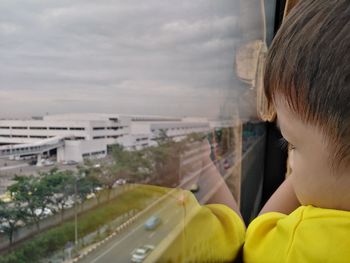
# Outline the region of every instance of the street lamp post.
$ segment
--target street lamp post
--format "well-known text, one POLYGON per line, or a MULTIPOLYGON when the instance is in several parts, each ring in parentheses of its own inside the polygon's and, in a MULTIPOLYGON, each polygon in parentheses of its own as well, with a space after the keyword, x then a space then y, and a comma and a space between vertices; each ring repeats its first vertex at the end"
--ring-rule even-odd
POLYGON ((78 243, 78 219, 77 202, 78 198, 77 197, 78 192, 77 187, 78 180, 85 177, 85 173, 83 173, 75 177, 75 183, 74 187, 75 197, 75 244, 77 247, 78 243))
POLYGON ((77 247, 78 243, 78 233, 77 220, 78 216, 77 209, 77 182, 78 178, 76 176, 75 181, 74 189, 75 193, 75 244, 77 247))

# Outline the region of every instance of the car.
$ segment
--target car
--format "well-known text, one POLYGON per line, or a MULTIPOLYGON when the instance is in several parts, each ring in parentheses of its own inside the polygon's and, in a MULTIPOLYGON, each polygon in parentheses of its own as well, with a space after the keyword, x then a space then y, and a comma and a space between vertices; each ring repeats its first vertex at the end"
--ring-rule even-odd
POLYGON ((68 199, 64 204, 63 207, 66 209, 73 207, 75 203, 72 199, 68 199))
POLYGON ((131 261, 139 263, 139 262, 143 262, 148 255, 154 250, 154 246, 152 245, 144 245, 134 250, 133 251, 131 254, 132 256, 131 261))
POLYGON ((34 210, 34 214, 37 216, 45 217, 53 215, 52 211, 50 209, 46 208, 44 208, 44 210, 40 208, 38 208, 34 210))
POLYGON ((68 161, 64 161, 63 164, 66 165, 75 165, 79 163, 73 160, 66 160, 68 161))
POLYGON ((91 193, 86 195, 86 199, 91 199, 96 197, 96 194, 95 193, 91 193))
POLYGON ((39 166, 49 166, 54 165, 54 162, 52 160, 46 159, 41 159, 40 161, 36 162, 36 165, 39 166))
POLYGON ((147 230, 153 230, 159 226, 161 222, 161 221, 160 217, 159 217, 155 215, 154 215, 147 219, 147 220, 144 225, 144 228, 147 230))
POLYGON ((94 191, 97 192, 103 190, 103 188, 99 186, 98 186, 94 188, 94 191))
POLYGON ((49 166, 54 165, 54 162, 50 160, 47 159, 43 161, 44 166, 49 166))
POLYGON ((36 165, 37 164, 37 160, 33 159, 35 160, 31 160, 27 163, 30 165, 36 165))
POLYGON ((126 184, 126 180, 122 178, 119 179, 115 181, 117 182, 114 182, 118 185, 122 185, 126 184))

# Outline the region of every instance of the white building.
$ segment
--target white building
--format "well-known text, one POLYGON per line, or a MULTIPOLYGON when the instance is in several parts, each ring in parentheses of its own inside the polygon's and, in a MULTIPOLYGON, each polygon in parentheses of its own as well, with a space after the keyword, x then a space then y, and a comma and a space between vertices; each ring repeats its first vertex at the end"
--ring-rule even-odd
POLYGON ((155 140, 157 137, 158 139, 162 132, 166 133, 166 135, 172 138, 176 141, 183 139, 187 135, 193 133, 205 133, 209 132, 209 124, 207 120, 203 119, 171 118, 148 116, 131 116, 130 139, 130 144, 126 146, 136 147, 138 149, 149 146, 154 146, 157 144, 155 140))
POLYGON ((60 114, 45 116, 41 119, 19 120, 0 120, 0 146, 0 157, 7 157, 14 158, 22 156, 34 154, 40 156, 45 152, 56 151, 57 161, 72 160, 80 162, 85 158, 98 158, 106 156, 108 145, 120 144, 129 149, 138 149, 156 144, 154 139, 158 137, 162 129, 168 136, 178 140, 182 138, 186 135, 195 132, 209 132, 209 122, 203 119, 163 117, 159 116, 133 116, 113 114, 60 114))
POLYGON ((107 153, 107 145, 118 143, 121 138, 128 135, 130 131, 130 118, 112 114, 63 114, 57 115, 44 116, 41 120, 0 120, 0 144, 5 145, 11 144, 17 146, 0 146, 0 154, 7 150, 9 156, 15 156, 21 154, 26 154, 22 146, 22 151, 8 152, 8 149, 21 147, 21 144, 25 144, 29 152, 31 146, 41 142, 43 143, 50 138, 57 138, 63 140, 64 144, 60 147, 57 147, 57 161, 70 160, 81 161, 85 157, 104 157, 107 153))

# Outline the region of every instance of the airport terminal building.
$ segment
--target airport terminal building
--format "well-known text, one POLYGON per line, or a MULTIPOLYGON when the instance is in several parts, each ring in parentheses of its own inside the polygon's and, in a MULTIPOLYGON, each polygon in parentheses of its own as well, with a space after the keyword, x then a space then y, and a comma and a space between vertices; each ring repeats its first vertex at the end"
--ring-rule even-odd
POLYGON ((59 114, 57 115, 48 115, 41 118, 37 118, 22 120, 0 120, 0 157, 5 158, 23 158, 26 156, 37 155, 39 159, 45 155, 55 152, 58 162, 71 160, 79 162, 86 158, 101 158, 107 155, 107 147, 110 145, 119 144, 130 150, 156 145, 155 139, 161 134, 161 130, 165 131, 167 135, 177 140, 182 138, 188 134, 195 132, 208 132, 210 128, 209 122, 205 119, 200 118, 196 119, 152 116, 141 116, 110 114, 59 114))

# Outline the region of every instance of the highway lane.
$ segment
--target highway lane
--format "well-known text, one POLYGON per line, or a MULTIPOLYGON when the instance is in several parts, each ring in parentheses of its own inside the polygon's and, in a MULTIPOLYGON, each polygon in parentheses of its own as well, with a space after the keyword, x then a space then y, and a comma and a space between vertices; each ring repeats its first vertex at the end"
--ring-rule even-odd
POLYGON ((157 247, 171 232, 175 226, 182 223, 185 215, 185 211, 182 205, 179 203, 178 198, 171 196, 151 209, 139 218, 122 233, 120 235, 116 236, 78 262, 102 263, 115 262, 130 262, 132 251, 139 246, 148 244, 157 247), (162 222, 155 230, 144 230, 144 222, 152 215, 157 215, 161 218, 162 222))
MULTIPOLYGON (((116 236, 78 262, 88 263, 87 262, 93 263, 124 262, 130 262, 133 249, 143 245, 152 245, 156 247, 160 244, 164 245, 164 241, 174 229, 175 227, 184 222, 185 214, 188 207, 185 210, 183 206, 179 204, 178 197, 173 196, 161 202, 139 218, 122 233, 116 236), (162 220, 162 224, 152 231, 148 231, 144 229, 144 222, 152 215, 158 215, 162 220)), ((196 194, 197 200, 204 200, 208 199, 207 194, 211 192, 215 186, 209 184, 211 174, 219 172, 217 168, 214 163, 211 163, 201 171, 199 183, 200 187, 200 191, 196 194)), ((224 177, 232 173, 232 165, 229 169, 224 170, 225 173, 224 177)), ((224 160, 233 158, 232 153, 219 161, 224 162, 224 160)), ((200 203, 205 203, 204 201, 200 203)))

